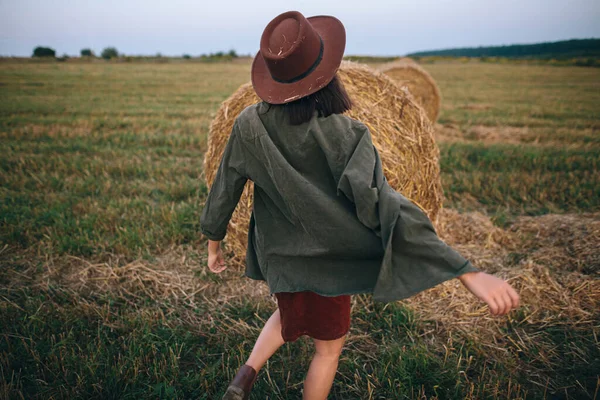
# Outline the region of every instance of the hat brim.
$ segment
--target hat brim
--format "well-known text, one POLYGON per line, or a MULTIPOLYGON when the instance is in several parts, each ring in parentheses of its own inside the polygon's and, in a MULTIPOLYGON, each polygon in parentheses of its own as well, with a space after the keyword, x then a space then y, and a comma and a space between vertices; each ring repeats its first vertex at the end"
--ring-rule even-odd
POLYGON ((251 71, 252 84, 257 95, 266 102, 272 104, 284 104, 301 98, 316 92, 325 86, 332 80, 340 65, 343 57, 346 41, 345 27, 337 18, 330 16, 315 16, 306 18, 321 37, 323 41, 323 54, 322 59, 318 66, 304 78, 292 83, 282 83, 275 81, 272 77, 263 57, 259 51, 253 61, 251 71))

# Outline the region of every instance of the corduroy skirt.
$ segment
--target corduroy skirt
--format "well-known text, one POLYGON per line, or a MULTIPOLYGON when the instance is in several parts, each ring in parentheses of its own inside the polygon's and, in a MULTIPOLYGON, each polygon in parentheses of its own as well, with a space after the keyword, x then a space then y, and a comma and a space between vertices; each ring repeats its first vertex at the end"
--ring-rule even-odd
POLYGON ((303 291, 301 292, 284 292, 274 293, 280 312, 282 331, 282 336, 285 342, 292 342, 297 340, 300 336, 304 335, 321 340, 334 340, 346 335, 349 330, 350 322, 351 299, 349 295, 331 296, 323 296, 311 291, 303 291))

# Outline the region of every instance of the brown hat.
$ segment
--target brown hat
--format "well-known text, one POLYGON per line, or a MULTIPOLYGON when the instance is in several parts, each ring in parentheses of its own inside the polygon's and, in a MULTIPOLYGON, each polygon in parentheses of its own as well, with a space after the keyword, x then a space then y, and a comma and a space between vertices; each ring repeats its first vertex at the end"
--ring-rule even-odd
POLYGON ((253 61, 251 73, 252 83, 255 91, 262 100, 272 104, 281 104, 296 100, 316 92, 328 84, 333 78, 341 63, 345 47, 346 38, 344 26, 337 18, 330 16, 317 16, 306 18, 298 11, 290 11, 279 15, 269 23, 262 34, 259 51, 253 61))

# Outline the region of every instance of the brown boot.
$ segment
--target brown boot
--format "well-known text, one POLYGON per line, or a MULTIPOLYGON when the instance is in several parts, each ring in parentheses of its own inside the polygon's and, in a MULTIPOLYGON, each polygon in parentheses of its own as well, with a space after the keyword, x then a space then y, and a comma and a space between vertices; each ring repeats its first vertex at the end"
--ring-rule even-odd
POLYGON ((222 398, 222 400, 248 400, 251 389, 257 377, 257 371, 252 367, 246 364, 243 364, 228 387, 226 392, 222 398))

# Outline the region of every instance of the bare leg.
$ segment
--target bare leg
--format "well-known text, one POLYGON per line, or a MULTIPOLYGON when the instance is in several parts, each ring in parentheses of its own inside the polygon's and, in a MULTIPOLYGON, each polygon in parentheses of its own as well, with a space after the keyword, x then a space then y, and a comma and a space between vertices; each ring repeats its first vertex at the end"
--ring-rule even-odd
POLYGON ((338 367, 339 359, 346 336, 337 339, 324 341, 324 340, 313 339, 316 351, 310 364, 304 383, 303 400, 326 400, 332 386, 338 367))
POLYGON ((279 307, 276 310, 266 323, 257 340, 250 356, 245 364, 246 364, 252 367, 258 372, 266 362, 285 342, 281 334, 281 328, 282 330, 279 307))

